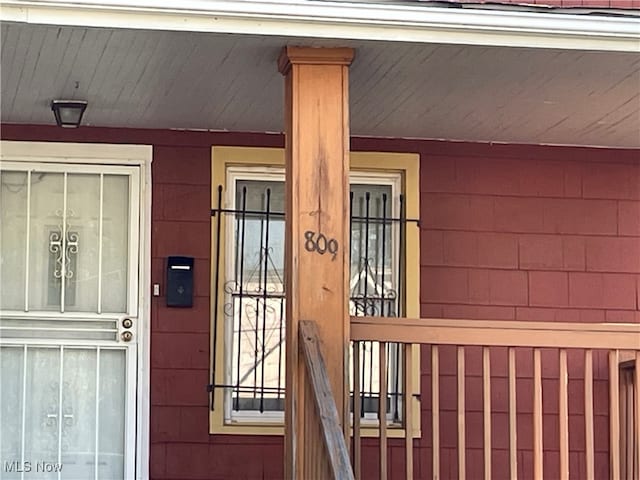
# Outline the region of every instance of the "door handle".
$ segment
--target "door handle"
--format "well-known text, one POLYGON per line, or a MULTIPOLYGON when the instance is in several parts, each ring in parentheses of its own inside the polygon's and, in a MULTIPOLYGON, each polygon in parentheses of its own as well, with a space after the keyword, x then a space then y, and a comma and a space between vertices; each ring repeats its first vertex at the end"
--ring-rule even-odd
POLYGON ((125 342, 129 342, 132 340, 133 336, 132 332, 128 331, 124 331, 121 335, 122 340, 125 342))
MULTIPOLYGON (((74 415, 72 414, 63 414, 63 420, 67 426, 71 426, 73 423, 74 415)), ((59 415, 54 413, 50 413, 46 415, 46 416, 48 420, 47 423, 49 425, 53 425, 54 418, 56 421, 59 415)))

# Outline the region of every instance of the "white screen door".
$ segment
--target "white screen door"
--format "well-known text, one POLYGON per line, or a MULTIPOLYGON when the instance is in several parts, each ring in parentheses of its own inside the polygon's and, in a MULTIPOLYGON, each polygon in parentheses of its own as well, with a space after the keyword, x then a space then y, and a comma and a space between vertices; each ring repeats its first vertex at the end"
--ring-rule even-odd
POLYGON ((135 441, 136 351, 139 333, 138 302, 139 236, 139 167, 46 163, 2 162, 0 171, 0 479, 130 479, 135 477, 135 441))

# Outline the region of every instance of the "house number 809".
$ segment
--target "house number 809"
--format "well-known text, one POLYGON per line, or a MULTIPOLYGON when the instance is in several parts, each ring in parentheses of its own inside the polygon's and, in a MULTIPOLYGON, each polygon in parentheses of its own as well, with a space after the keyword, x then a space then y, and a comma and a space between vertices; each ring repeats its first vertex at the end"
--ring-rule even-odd
POLYGON ((305 249, 310 252, 316 252, 323 256, 327 252, 332 255, 332 260, 335 260, 338 250, 339 245, 337 240, 333 238, 327 238, 324 234, 320 233, 317 234, 313 231, 307 231, 304 233, 305 241, 305 249))

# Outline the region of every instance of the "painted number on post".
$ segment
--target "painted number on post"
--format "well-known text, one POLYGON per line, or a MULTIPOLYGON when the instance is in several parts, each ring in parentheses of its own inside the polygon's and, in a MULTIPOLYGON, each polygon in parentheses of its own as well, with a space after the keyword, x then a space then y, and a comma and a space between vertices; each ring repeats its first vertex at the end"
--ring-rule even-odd
POLYGON ((324 234, 320 233, 317 234, 313 231, 307 231, 304 233, 305 241, 305 249, 310 252, 316 252, 323 256, 326 252, 332 255, 332 260, 335 260, 338 250, 339 245, 337 240, 333 238, 327 238, 324 234))

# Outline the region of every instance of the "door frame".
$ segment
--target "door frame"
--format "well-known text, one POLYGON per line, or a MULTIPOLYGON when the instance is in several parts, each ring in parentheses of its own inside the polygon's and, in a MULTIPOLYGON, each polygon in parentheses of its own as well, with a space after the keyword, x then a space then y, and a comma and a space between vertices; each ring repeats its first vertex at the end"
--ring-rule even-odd
POLYGON ((72 164, 115 165, 136 166, 140 168, 139 183, 139 262, 138 269, 139 281, 137 310, 138 318, 142 319, 138 327, 136 386, 136 401, 135 464, 136 480, 145 480, 149 479, 150 423, 150 366, 151 290, 151 209, 152 195, 151 166, 154 148, 150 145, 125 145, 93 143, 35 142, 1 140, 0 145, 0 161, 64 163, 72 164))

